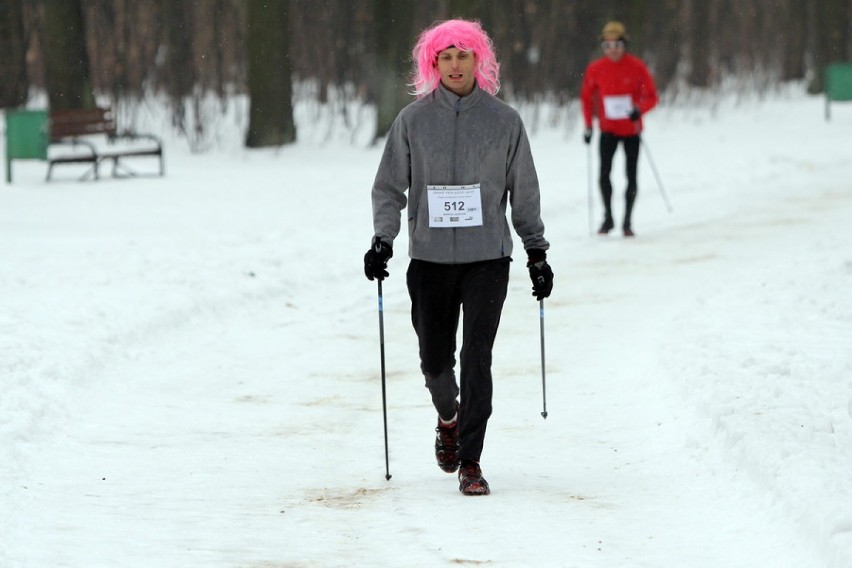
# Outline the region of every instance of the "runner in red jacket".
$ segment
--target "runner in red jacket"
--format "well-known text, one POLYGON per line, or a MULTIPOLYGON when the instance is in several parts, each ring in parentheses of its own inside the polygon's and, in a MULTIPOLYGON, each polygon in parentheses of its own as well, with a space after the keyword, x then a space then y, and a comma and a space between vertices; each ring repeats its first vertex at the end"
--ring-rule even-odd
POLYGON ((611 206, 612 186, 610 178, 613 157, 620 141, 623 143, 626 157, 627 190, 625 196, 625 213, 622 227, 626 237, 635 236, 630 223, 637 190, 637 167, 642 127, 642 115, 656 106, 658 98, 652 76, 643 62, 639 58, 626 53, 627 35, 624 27, 619 21, 606 23, 601 36, 601 45, 605 55, 589 64, 585 72, 581 92, 581 101, 585 126, 584 140, 587 145, 591 142, 593 117, 597 115, 600 129, 600 189, 605 209, 605 217, 598 234, 607 234, 614 226, 611 206))

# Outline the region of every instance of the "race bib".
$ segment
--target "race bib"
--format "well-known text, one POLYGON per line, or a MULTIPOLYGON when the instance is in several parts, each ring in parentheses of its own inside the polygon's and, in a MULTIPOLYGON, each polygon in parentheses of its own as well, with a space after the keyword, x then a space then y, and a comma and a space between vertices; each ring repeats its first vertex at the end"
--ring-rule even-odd
POLYGON ((481 202, 481 193, 479 184, 473 185, 455 185, 447 186, 427 185, 427 190, 429 213, 429 228, 450 228, 479 226, 483 225, 481 202))
POLYGON ((616 96, 606 96, 603 98, 605 118, 612 120, 625 119, 629 117, 629 115, 633 108, 632 100, 630 95, 618 95, 616 96))

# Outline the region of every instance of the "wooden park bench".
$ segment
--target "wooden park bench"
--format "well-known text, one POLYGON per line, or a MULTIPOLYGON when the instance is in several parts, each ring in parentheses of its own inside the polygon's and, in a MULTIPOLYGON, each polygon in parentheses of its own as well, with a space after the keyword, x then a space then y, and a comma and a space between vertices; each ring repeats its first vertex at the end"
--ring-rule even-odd
POLYGON ((91 166, 80 179, 87 179, 90 175, 95 179, 99 179, 99 167, 103 161, 112 161, 112 177, 129 177, 143 175, 128 167, 124 161, 126 158, 147 157, 156 157, 160 163, 157 175, 164 176, 163 150, 161 140, 154 135, 117 131, 114 113, 111 108, 95 108, 52 111, 49 116, 49 143, 47 180, 50 180, 54 166, 68 164, 90 164, 91 166), (96 135, 106 135, 106 144, 96 144, 96 135))

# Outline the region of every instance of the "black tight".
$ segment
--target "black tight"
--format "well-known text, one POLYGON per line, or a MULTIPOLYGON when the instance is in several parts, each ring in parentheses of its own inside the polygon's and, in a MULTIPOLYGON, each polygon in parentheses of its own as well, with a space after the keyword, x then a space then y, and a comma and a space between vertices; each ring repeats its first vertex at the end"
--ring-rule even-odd
POLYGON ((618 146, 619 142, 623 143, 626 159, 627 188, 625 194, 626 207, 623 227, 630 228, 632 211, 638 189, 637 182, 637 168, 640 145, 640 139, 638 135, 623 137, 608 133, 602 133, 600 137, 600 170, 599 185, 604 206, 606 219, 612 220, 611 200, 612 196, 612 184, 610 178, 613 158, 618 146))

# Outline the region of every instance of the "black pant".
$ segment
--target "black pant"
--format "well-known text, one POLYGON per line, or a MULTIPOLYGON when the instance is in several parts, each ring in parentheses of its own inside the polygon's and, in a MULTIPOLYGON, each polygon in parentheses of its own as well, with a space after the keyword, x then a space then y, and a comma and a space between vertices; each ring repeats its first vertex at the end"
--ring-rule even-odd
POLYGON ((438 414, 445 419, 451 418, 455 409, 455 397, 461 393, 459 412, 460 459, 479 460, 483 447, 487 423, 492 411, 492 350, 507 292, 509 276, 509 258, 465 264, 441 264, 412 260, 407 271, 407 282, 412 304, 412 323, 418 337, 421 368, 438 414), (454 374, 457 330, 461 308, 464 313, 460 359, 460 392, 454 374))
POLYGON ((605 219, 612 220, 611 198, 612 194, 612 185, 610 179, 613 158, 618 146, 619 142, 623 143, 626 159, 627 188, 625 195, 625 214, 623 228, 630 228, 632 212, 638 189, 637 182, 637 168, 640 145, 640 139, 638 135, 623 137, 604 132, 600 137, 600 175, 599 179, 600 189, 605 210, 605 219))

